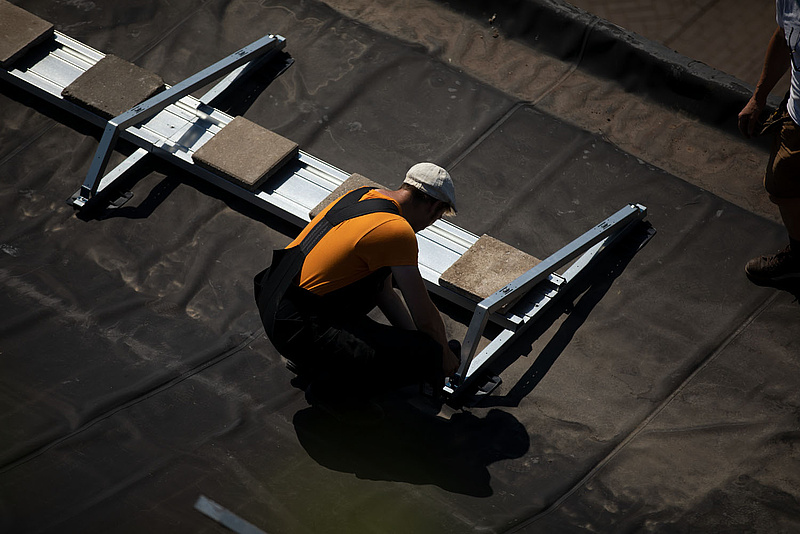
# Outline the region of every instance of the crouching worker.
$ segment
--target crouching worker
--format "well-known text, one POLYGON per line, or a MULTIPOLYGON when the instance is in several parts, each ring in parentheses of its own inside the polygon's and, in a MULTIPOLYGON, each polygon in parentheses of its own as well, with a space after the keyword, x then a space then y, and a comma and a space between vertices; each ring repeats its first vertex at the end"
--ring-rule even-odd
POLYGON ((396 190, 361 188, 342 196, 316 216, 286 249, 275 251, 271 267, 256 277, 256 299, 266 332, 276 349, 292 363, 299 374, 308 380, 307 400, 330 411, 371 411, 376 417, 381 409, 370 400, 382 392, 415 384, 429 383, 435 391, 441 390, 445 376, 451 376, 459 365, 458 357, 448 346, 443 322, 427 291, 418 268, 418 251, 415 233, 429 226, 443 215, 455 212, 455 194, 452 179, 445 169, 431 163, 419 163, 410 168, 401 187, 396 190), (377 305, 392 326, 374 321, 367 315, 377 305), (393 282, 400 289, 402 300, 393 288, 393 282))

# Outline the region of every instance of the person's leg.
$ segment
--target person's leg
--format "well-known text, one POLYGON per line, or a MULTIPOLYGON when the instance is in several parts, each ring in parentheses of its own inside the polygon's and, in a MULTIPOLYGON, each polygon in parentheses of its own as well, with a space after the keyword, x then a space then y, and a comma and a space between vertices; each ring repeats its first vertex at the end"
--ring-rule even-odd
POLYGON ((320 351, 318 365, 319 372, 315 378, 320 390, 329 393, 335 389, 341 395, 368 398, 386 391, 425 381, 435 381, 442 377, 442 348, 432 338, 423 332, 406 330, 382 324, 363 316, 340 322, 328 329, 317 341, 320 351))
MULTIPOLYGON (((787 230, 790 240, 800 243, 800 198, 799 198, 781 200, 778 205, 782 219, 787 230)), ((800 252, 800 250, 796 250, 795 252, 800 252)))
POLYGON ((374 358, 364 366, 366 376, 378 377, 380 382, 386 387, 392 389, 427 381, 443 381, 442 360, 442 347, 427 334, 421 331, 404 329, 379 323, 364 316, 349 327, 350 333, 360 339, 374 350, 374 358))
POLYGON ((783 125, 777 134, 764 179, 764 185, 772 201, 777 204, 789 237, 790 245, 775 254, 762 256, 749 261, 745 267, 746 274, 753 282, 764 285, 773 285, 800 280, 800 127, 790 120, 783 125))
POLYGON ((443 382, 442 365, 442 347, 425 333, 382 324, 369 318, 364 311, 369 309, 373 290, 369 279, 354 285, 322 300, 301 290, 288 291, 278 309, 272 341, 281 354, 297 364, 314 386, 315 396, 329 399, 368 398, 388 389, 393 389, 425 381, 435 384, 443 382))

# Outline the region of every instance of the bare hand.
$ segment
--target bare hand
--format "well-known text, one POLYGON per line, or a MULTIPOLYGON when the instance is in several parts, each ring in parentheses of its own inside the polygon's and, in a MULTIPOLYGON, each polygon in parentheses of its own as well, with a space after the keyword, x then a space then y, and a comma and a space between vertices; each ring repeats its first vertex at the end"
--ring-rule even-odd
POLYGON ((739 114, 738 117, 738 128, 747 139, 753 137, 758 121, 764 106, 758 102, 757 102, 755 98, 751 98, 739 114))

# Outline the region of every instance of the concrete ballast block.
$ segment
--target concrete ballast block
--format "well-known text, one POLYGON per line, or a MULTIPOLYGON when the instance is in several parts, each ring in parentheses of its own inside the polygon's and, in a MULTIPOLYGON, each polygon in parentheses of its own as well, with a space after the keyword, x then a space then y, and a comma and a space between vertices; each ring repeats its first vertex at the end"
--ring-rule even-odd
POLYGON ((322 201, 314 208, 309 213, 310 218, 312 219, 327 207, 332 202, 350 191, 367 186, 380 189, 385 189, 385 187, 360 174, 354 173, 337 187, 322 201))
POLYGON ((115 118, 164 89, 165 83, 161 77, 116 56, 109 54, 96 63, 63 90, 61 94, 64 98, 90 110, 106 119, 115 118))
POLYGON ((439 281, 442 287, 448 288, 476 302, 480 302, 508 284, 541 262, 538 258, 534 257, 490 236, 484 234, 455 262, 442 274, 439 281))
POLYGON ((54 26, 50 23, 23 9, 4 0, 0 0, 0 66, 7 69, 30 49, 51 37, 54 32, 54 26))
POLYGON ((227 179, 252 191, 258 189, 263 183, 286 163, 297 155, 299 147, 296 143, 258 125, 242 117, 236 117, 211 139, 198 149, 192 156, 195 164, 220 175, 227 179))

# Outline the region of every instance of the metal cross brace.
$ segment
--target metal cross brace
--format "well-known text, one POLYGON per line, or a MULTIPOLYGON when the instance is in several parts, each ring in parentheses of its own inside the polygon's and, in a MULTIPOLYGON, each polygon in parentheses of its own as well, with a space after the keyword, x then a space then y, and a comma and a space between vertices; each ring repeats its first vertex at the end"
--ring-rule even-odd
POLYGON ((528 271, 478 304, 473 315, 462 345, 460 368, 444 390, 453 398, 461 393, 480 376, 489 364, 500 354, 501 350, 533 323, 534 316, 541 313, 553 300, 556 295, 564 290, 569 284, 591 261, 605 247, 628 228, 632 222, 643 219, 647 214, 644 206, 631 204, 623 208, 528 271), (476 358, 477 346, 491 314, 519 300, 543 282, 548 286, 536 297, 538 301, 517 327, 504 329, 476 358), (561 276, 555 272, 577 258, 576 262, 561 276))
MULTIPOLYGON (((230 73, 227 77, 201 99, 201 104, 197 111, 203 113, 202 107, 218 96, 243 74, 249 62, 272 51, 282 49, 285 45, 285 39, 280 36, 267 35, 179 83, 156 95, 107 122, 103 135, 84 182, 73 201, 75 207, 82 208, 98 191, 102 177, 120 133, 128 127, 145 121, 193 91, 206 85, 213 80, 230 73)), ((125 162, 103 183, 104 188, 139 162, 146 153, 141 148, 125 162)))

